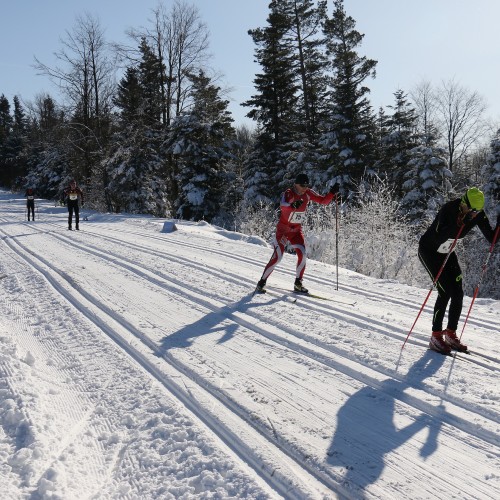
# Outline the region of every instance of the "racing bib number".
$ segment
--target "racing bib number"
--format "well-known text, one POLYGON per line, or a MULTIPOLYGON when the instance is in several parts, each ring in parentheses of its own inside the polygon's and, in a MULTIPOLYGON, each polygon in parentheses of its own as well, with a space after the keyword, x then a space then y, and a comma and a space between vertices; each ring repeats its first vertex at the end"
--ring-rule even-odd
POLYGON ((78 199, 78 195, 76 194, 71 193, 69 196, 70 200, 76 200, 78 199))
POLYGON ((289 220, 290 223, 298 224, 302 224, 305 222, 306 218, 306 213, 307 212, 304 211, 300 212, 293 212, 290 217, 289 220))
POLYGON ((439 253, 443 253, 445 254, 449 252, 455 240, 451 239, 448 239, 438 247, 437 252, 439 253))
POLYGON ((30 200, 34 200, 34 196, 28 196, 27 199, 30 200))

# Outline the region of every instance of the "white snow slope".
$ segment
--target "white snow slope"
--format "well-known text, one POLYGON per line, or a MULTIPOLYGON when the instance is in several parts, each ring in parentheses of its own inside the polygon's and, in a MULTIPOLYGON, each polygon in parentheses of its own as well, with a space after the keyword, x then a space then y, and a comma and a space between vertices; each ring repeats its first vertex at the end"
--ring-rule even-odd
MULTIPOLYGON (((81 232, 67 231, 66 209, 38 199, 37 221, 26 222, 24 198, 0 192, 0 400, 0 498, 5 499, 140 499, 211 498, 494 499, 500 492, 499 337, 500 301, 477 299, 462 338, 473 352, 452 359, 427 350, 434 292, 403 351, 401 347, 428 291, 340 270, 338 291, 334 267, 309 260, 304 282, 313 292, 331 298, 323 300, 288 293, 294 278, 295 256, 287 255, 269 280, 270 294, 252 296, 253 288, 273 250, 262 240, 224 231, 204 223, 175 222, 177 230, 167 233, 168 221, 145 217, 82 212, 81 232)), ((465 299, 464 316, 471 300, 465 299)))

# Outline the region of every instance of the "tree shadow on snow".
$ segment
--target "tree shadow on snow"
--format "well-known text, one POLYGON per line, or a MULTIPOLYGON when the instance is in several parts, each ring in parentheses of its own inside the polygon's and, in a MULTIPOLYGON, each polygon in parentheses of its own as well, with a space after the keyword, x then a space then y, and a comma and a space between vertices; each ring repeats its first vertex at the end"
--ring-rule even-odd
POLYGON ((394 422, 395 406, 396 400, 405 400, 404 391, 409 388, 418 388, 422 386, 425 379, 435 374, 444 362, 445 357, 429 351, 413 365, 403 381, 391 379, 385 380, 377 387, 365 387, 350 397, 338 412, 336 430, 327 454, 327 463, 336 467, 342 467, 345 472, 341 482, 350 495, 360 499, 364 498, 364 490, 379 478, 385 467, 385 455, 396 449, 424 428, 429 426, 429 432, 426 441, 419 451, 420 456, 425 459, 437 450, 437 439, 441 426, 441 421, 426 414, 422 414, 405 427, 396 426, 394 422))
MULTIPOLYGON (((172 348, 183 348, 191 346, 195 338, 202 336, 219 332, 223 332, 223 335, 218 339, 217 344, 224 343, 232 338, 240 326, 239 322, 230 320, 232 315, 236 312, 244 313, 254 307, 262 307, 262 303, 256 302, 252 302, 253 293, 250 293, 239 301, 225 306, 204 316, 192 324, 187 325, 176 332, 163 338, 160 347, 160 354, 162 355, 172 348)), ((274 302, 282 300, 281 298, 274 298, 265 304, 270 305, 274 302)))

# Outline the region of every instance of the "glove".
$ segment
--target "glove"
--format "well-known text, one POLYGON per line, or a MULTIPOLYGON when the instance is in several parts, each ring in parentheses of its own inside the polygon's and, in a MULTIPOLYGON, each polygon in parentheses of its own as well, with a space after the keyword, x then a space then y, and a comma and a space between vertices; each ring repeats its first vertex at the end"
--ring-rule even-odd
POLYGON ((301 199, 295 201, 290 204, 293 209, 297 209, 302 205, 304 201, 301 199))
POLYGON ((340 186, 338 182, 331 186, 329 192, 329 193, 333 194, 337 194, 339 192, 340 188, 340 186))
POLYGON ((85 204, 84 203, 83 201, 81 204, 82 209, 83 208, 85 204))
POLYGON ((465 224, 469 224, 475 218, 477 214, 477 212, 473 210, 470 210, 463 218, 462 224, 463 222, 464 226, 465 224))

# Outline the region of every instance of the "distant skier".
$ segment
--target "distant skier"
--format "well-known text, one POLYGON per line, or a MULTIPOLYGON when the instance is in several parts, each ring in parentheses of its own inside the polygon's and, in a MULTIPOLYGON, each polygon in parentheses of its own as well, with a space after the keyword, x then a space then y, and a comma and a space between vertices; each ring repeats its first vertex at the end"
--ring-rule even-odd
POLYGON ((307 206, 310 201, 325 205, 329 204, 333 200, 338 197, 339 185, 335 184, 325 196, 320 195, 309 188, 309 177, 304 173, 297 175, 293 187, 288 189, 282 194, 280 204, 280 218, 277 225, 274 241, 274 251, 256 287, 256 292, 265 293, 266 281, 282 258, 288 243, 295 250, 297 257, 296 277, 293 291, 301 293, 309 293, 302 283, 307 260, 305 242, 302 226, 305 220, 307 206))
POLYGON ((71 180, 69 187, 65 189, 64 193, 65 201, 68 207, 68 230, 72 230, 72 225, 73 211, 75 215, 75 229, 79 231, 79 202, 81 201, 82 208, 84 204, 84 195, 81 189, 77 185, 75 180, 71 180))
MULTIPOLYGON (((420 239, 418 253, 419 258, 429 274, 433 281, 441 268, 461 228, 460 239, 467 235, 477 225, 490 244, 493 240, 494 232, 484 211, 484 194, 476 187, 471 187, 462 197, 446 203, 439 211, 434 221, 420 239)), ((435 302, 431 337, 429 347, 434 350, 444 354, 449 354, 451 350, 466 351, 468 347, 461 343, 456 334, 459 319, 462 309, 463 301, 462 272, 456 255, 453 249, 436 284, 438 296, 435 302), (442 324, 449 301, 450 303, 446 330, 442 330, 442 324)), ((497 227, 500 222, 500 213, 497 219, 497 227)))
POLYGON ((35 221, 35 193, 34 189, 30 188, 29 187, 26 191, 24 196, 26 197, 27 201, 27 220, 30 221, 30 215, 32 216, 32 220, 35 221))

